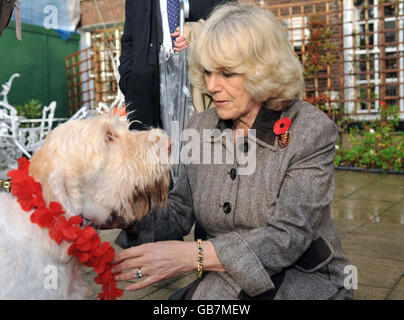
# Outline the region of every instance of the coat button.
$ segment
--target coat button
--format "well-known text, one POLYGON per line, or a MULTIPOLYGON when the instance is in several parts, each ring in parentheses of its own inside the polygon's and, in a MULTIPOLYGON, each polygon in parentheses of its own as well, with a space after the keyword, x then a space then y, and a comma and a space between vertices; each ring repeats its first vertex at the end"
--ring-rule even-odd
POLYGON ((230 178, 233 180, 235 180, 237 175, 237 170, 234 168, 233 167, 230 171, 230 178))
POLYGON ((245 142, 240 144, 239 147, 240 147, 240 151, 245 152, 243 153, 247 153, 249 149, 249 144, 246 140, 245 142))
POLYGON ((211 135, 211 139, 215 139, 219 137, 220 137, 220 136, 222 133, 220 130, 217 129, 213 130, 213 131, 211 135))
POLYGON ((223 210, 225 214, 229 214, 231 211, 231 204, 229 202, 225 202, 223 206, 223 210))

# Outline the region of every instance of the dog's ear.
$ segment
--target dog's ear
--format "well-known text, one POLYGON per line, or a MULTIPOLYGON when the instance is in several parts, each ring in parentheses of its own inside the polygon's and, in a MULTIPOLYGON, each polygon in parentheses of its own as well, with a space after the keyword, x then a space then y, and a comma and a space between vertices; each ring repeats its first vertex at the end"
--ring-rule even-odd
MULTIPOLYGON (((75 166, 65 167, 67 166, 62 166, 63 161, 59 161, 56 159, 60 159, 60 154, 56 151, 60 148, 60 144, 52 144, 47 140, 43 146, 37 151, 31 159, 30 172, 36 181, 41 182, 43 196, 46 202, 49 203, 53 201, 59 202, 67 213, 75 215, 80 214, 82 209, 82 196, 80 192, 80 176, 78 172, 79 168, 75 166)), ((55 132, 51 132, 50 135, 55 135, 55 132)))
POLYGON ((82 213, 82 205, 83 201, 81 192, 80 187, 81 182, 79 178, 77 173, 73 172, 69 172, 66 168, 59 168, 51 172, 48 179, 48 185, 53 195, 55 201, 59 202, 67 213, 73 215, 78 215, 82 213))

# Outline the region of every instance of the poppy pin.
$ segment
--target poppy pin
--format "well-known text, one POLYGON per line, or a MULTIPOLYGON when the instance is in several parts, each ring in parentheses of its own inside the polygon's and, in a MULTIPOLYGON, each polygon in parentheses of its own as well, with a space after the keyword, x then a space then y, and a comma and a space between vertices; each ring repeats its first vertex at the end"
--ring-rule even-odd
POLYGON ((289 131, 288 131, 292 123, 292 122, 296 117, 298 113, 296 113, 291 119, 288 117, 284 117, 275 122, 273 129, 274 133, 279 136, 278 143, 279 147, 283 149, 284 148, 289 144, 291 139, 291 135, 289 131))

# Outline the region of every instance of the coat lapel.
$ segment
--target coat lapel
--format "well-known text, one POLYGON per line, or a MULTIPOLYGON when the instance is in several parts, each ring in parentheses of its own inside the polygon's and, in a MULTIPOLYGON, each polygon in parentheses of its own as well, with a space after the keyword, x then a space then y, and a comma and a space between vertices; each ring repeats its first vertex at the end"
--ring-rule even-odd
POLYGON ((281 115, 281 111, 275 111, 264 106, 262 106, 258 114, 252 127, 252 129, 255 129, 256 136, 252 136, 256 143, 266 148, 276 151, 278 146, 277 141, 277 137, 273 131, 274 123, 279 120, 281 115))
MULTIPOLYGON (((252 143, 256 143, 261 146, 272 150, 277 152, 278 146, 277 141, 277 137, 273 131, 273 127, 276 121, 280 119, 282 111, 275 111, 267 108, 263 106, 260 110, 254 123, 252 127, 255 131, 255 135, 251 133, 249 136, 252 141, 252 143)), ((218 121, 214 131, 211 138, 212 143, 217 142, 222 139, 222 134, 226 129, 231 131, 233 123, 232 120, 223 120, 218 117, 218 121)))

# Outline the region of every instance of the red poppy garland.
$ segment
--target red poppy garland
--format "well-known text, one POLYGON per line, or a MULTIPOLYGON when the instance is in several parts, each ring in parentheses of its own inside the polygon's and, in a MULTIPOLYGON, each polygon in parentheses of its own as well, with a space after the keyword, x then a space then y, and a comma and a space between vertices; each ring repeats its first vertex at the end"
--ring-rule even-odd
POLYGON ((291 119, 288 117, 284 117, 275 122, 273 129, 274 133, 279 136, 278 143, 278 144, 280 148, 284 148, 290 143, 291 135, 289 131, 288 131, 292 123, 292 122, 296 117, 298 113, 296 113, 291 119))
POLYGON ((11 193, 16 197, 21 206, 24 211, 29 211, 34 210, 30 217, 31 222, 36 224, 43 228, 49 228, 49 236, 59 245, 63 240, 72 243, 68 250, 68 254, 76 257, 82 263, 88 267, 93 268, 97 275, 94 279, 96 283, 102 285, 102 291, 98 296, 100 299, 113 300, 123 295, 123 290, 117 288, 115 277, 111 273, 112 265, 112 261, 114 257, 115 251, 108 242, 101 243, 101 239, 95 230, 91 226, 80 227, 84 220, 79 216, 73 216, 67 219, 60 203, 52 202, 47 207, 42 196, 42 189, 41 184, 35 181, 29 174, 29 167, 30 163, 25 157, 18 160, 19 165, 18 169, 9 171, 8 175, 12 180, 11 193))

